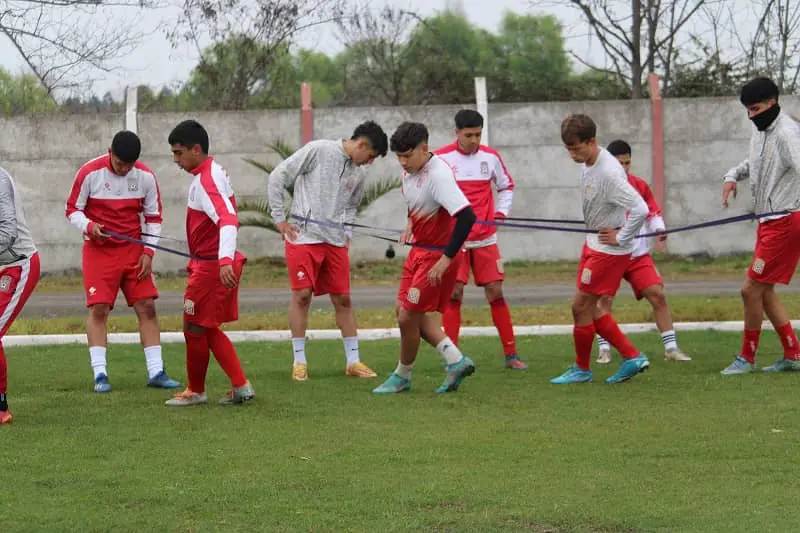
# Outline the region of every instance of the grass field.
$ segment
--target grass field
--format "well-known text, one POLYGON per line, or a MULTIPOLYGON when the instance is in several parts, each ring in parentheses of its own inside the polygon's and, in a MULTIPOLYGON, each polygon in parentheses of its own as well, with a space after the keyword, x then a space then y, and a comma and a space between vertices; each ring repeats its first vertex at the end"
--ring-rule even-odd
MULTIPOLYGON (((533 532, 537 533, 796 532, 800 511, 792 502, 798 474, 795 452, 800 426, 796 413, 797 376, 759 374, 724 378, 717 373, 739 348, 739 334, 686 333, 681 342, 696 357, 692 363, 664 363, 656 334, 634 337, 651 354, 652 370, 623 385, 610 386, 602 381, 618 366, 595 367, 595 384, 555 387, 546 382, 571 363, 571 339, 564 337, 522 338, 520 350, 531 355, 527 374, 503 371, 494 338, 465 339, 464 346, 479 366, 458 392, 437 398, 433 392, 443 376, 437 356, 425 349, 414 377, 414 391, 397 397, 374 397, 369 392, 380 380, 354 380, 343 375, 343 349, 338 341, 309 344, 310 382, 289 381, 290 349, 286 344, 240 344, 241 357, 259 396, 253 404, 242 407, 165 408, 168 392, 144 388, 144 358, 135 347, 111 346, 109 371, 115 390, 109 396, 91 393, 89 360, 84 347, 9 348, 11 405, 16 417, 12 425, 0 428, 1 529, 5 532, 315 532, 533 532)), ((395 367, 396 342, 362 343, 363 358, 383 376, 395 367)), ((181 346, 165 346, 168 368, 183 379, 181 346)), ((779 350, 773 334, 764 334, 762 364, 771 363, 779 350)), ((224 393, 225 381, 212 364, 208 391, 214 399, 224 393)))

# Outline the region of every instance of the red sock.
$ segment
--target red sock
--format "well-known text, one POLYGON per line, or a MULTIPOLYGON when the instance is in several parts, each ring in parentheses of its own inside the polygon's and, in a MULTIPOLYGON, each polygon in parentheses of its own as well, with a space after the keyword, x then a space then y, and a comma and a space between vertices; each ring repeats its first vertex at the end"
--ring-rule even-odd
POLYGON ((7 362, 4 350, 2 343, 0 343, 0 394, 5 394, 7 391, 7 362))
POLYGON ((790 322, 788 322, 775 330, 778 334, 784 349, 784 358, 792 360, 800 360, 800 350, 798 346, 798 339, 794 330, 790 322))
POLYGON ((458 346, 459 336, 461 324, 461 308, 462 302, 459 300, 451 299, 448 306, 447 306, 442 314, 442 320, 445 333, 456 346, 458 346))
POLYGON ((509 308, 504 298, 500 298, 489 303, 493 322, 497 330, 503 346, 505 356, 516 355, 516 350, 515 337, 513 329, 513 325, 510 314, 509 308))
POLYGON ((623 358, 628 359, 634 358, 638 356, 640 352, 621 331, 618 325, 610 313, 608 313, 597 319, 594 322, 595 327, 598 334, 609 342, 620 354, 623 358))
POLYGON ((576 365, 583 370, 589 370, 591 355, 595 334, 595 324, 590 324, 585 326, 574 326, 573 331, 573 336, 576 355, 576 365))
POLYGON ((205 392, 205 381, 210 357, 208 340, 205 334, 198 335, 184 330, 184 336, 186 343, 186 359, 188 383, 188 389, 199 394, 205 392))
POLYGON ((230 340, 219 328, 207 329, 207 335, 209 346, 221 368, 230 380, 233 387, 238 388, 244 386, 247 380, 244 374, 237 354, 235 348, 230 340))
POLYGON ((750 363, 754 364, 758 347, 761 330, 753 330, 745 329, 744 332, 742 348, 740 355, 750 363))

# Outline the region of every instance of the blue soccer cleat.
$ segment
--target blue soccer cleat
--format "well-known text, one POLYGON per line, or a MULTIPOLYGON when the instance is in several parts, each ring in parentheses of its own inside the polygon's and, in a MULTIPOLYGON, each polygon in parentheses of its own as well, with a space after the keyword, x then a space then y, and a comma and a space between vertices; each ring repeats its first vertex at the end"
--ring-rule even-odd
POLYGON ((400 393, 411 390, 411 379, 402 377, 393 372, 384 383, 377 387, 372 392, 375 394, 391 394, 400 393))
POLYGON ((473 361, 468 356, 463 356, 462 359, 455 363, 446 366, 447 370, 446 376, 441 386, 437 388, 436 393, 440 394, 457 391, 464 379, 474 373, 476 369, 473 361))
POLYGON ((152 378, 148 380, 147 386, 155 388, 170 389, 180 388, 182 385, 181 383, 172 379, 166 374, 165 370, 163 370, 152 378))
POLYGON ((637 357, 625 360, 620 366, 617 373, 607 379, 606 382, 610 384, 621 383, 629 380, 639 373, 646 371, 649 367, 649 360, 644 354, 640 354, 637 357))
POLYGON ((737 356, 734 362, 720 372, 720 374, 725 375, 736 375, 749 373, 757 371, 754 364, 748 362, 745 358, 741 356, 737 356))
POLYGON ((800 371, 800 361, 783 358, 772 365, 763 368, 763 372, 773 373, 782 372, 795 372, 800 371))
POLYGON ((109 382, 107 374, 99 374, 94 381, 94 391, 98 393, 106 393, 111 392, 112 388, 109 382))
POLYGON ((582 369, 576 365, 573 365, 568 368, 566 372, 555 378, 551 379, 551 384, 563 384, 584 383, 592 382, 592 371, 582 369))

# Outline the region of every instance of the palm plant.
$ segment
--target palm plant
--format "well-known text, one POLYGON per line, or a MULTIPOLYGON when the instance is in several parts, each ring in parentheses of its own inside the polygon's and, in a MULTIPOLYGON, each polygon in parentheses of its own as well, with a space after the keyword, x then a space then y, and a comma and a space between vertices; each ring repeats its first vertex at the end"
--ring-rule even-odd
MULTIPOLYGON (((239 225, 243 227, 260 227, 271 231, 278 232, 277 227, 271 216, 269 204, 266 199, 258 198, 243 198, 238 207, 239 213, 251 213, 251 215, 240 219, 239 225)), ((370 180, 365 186, 363 197, 357 209, 357 214, 360 214, 381 197, 395 189, 400 188, 402 184, 401 178, 395 177, 390 177, 377 180, 370 180)), ((267 147, 283 159, 287 158, 297 150, 282 140, 278 140, 273 143, 268 144, 267 147)), ((268 174, 274 170, 275 166, 252 159, 244 158, 246 162, 268 174)), ((286 190, 287 201, 285 203, 288 219, 293 193, 293 186, 286 190)))

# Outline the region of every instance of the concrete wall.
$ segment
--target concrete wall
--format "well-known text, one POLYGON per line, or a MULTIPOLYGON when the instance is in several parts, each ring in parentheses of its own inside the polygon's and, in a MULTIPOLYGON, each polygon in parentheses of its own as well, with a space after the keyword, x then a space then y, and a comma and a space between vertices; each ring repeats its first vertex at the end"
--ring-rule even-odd
MULTIPOLYGON (((651 175, 651 151, 650 102, 642 101, 490 104, 491 143, 501 152, 516 182, 513 214, 521 217, 581 218, 578 187, 579 170, 560 145, 559 123, 568 112, 584 111, 597 120, 601 144, 622 137, 633 145, 634 172, 649 180, 651 175)), ((0 165, 8 169, 16 178, 25 196, 26 214, 41 251, 46 273, 80 267, 81 235, 64 219, 64 203, 76 169, 85 161, 105 152, 114 133, 125 125, 123 115, 43 115, 0 119, 0 165)), ((724 212, 720 206, 721 174, 744 158, 751 127, 741 106, 735 99, 664 100, 666 201, 664 208, 668 226, 677 226, 743 213, 750 207, 750 193, 745 186, 733 207, 724 212)), ((249 157, 274 163, 278 161, 264 146, 280 138, 297 146, 300 142, 300 111, 211 112, 191 114, 210 130, 213 155, 229 170, 239 197, 263 197, 266 189, 266 175, 243 160, 249 157)), ((138 130, 143 142, 143 159, 159 175, 165 213, 164 235, 182 238, 189 176, 173 165, 166 139, 169 129, 189 114, 141 114, 138 119, 138 130)), ((390 134, 399 123, 410 119, 425 122, 431 130, 433 147, 452 141, 452 118, 458 107, 452 106, 394 108, 333 108, 316 110, 314 118, 316 138, 348 137, 356 124, 369 118, 378 121, 390 134)), ((575 259, 582 239, 574 234, 504 230, 500 234, 501 248, 508 259, 575 259)), ((669 238, 669 251, 680 254, 710 253, 715 255, 752 249, 755 224, 741 223, 730 226, 678 234, 669 238)), ((406 209, 397 190, 375 203, 360 221, 364 224, 402 228, 406 209)), ((243 228, 240 247, 251 257, 282 255, 282 245, 276 235, 261 229, 243 228)), ((353 258, 382 258, 387 244, 362 236, 353 242, 353 258)), ((392 154, 370 167, 370 178, 399 175, 399 168, 392 154)), ((183 268, 184 259, 160 252, 156 265, 158 271, 183 268)), ((800 105, 798 97, 784 97, 783 106, 790 110, 800 105)))

